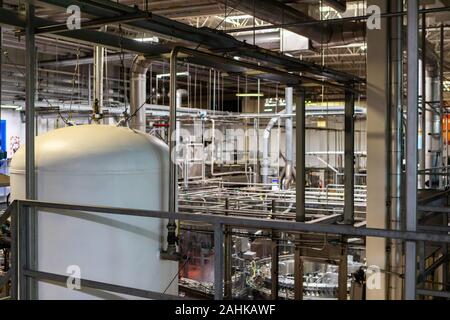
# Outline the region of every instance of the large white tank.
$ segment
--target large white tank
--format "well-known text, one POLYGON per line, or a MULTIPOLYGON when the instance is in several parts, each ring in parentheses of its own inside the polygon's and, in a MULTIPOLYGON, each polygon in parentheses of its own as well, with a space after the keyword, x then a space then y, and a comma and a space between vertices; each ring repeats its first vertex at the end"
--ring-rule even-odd
MULTIPOLYGON (((169 173, 168 147, 160 141, 144 133, 127 128, 102 125, 83 125, 58 129, 37 137, 35 144, 38 200, 79 204, 157 210, 167 210, 169 173)), ((70 265, 80 266, 81 278, 148 290, 177 294, 178 262, 161 260, 159 255, 166 232, 167 221, 154 218, 133 217, 82 212, 65 212, 61 215, 38 211, 38 270, 64 275, 70 265)), ((124 296, 89 289, 78 291, 40 281, 38 289, 39 299, 77 299, 118 298, 124 296)), ((21 147, 14 156, 11 165, 11 199, 25 199, 25 148, 21 147)))

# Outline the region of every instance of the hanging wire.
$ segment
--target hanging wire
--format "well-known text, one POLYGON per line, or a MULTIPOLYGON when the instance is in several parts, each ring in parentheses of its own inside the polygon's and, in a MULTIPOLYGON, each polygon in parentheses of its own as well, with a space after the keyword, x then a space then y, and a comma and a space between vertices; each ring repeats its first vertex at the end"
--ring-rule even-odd
MULTIPOLYGON (((71 125, 67 118, 64 117, 61 113, 58 107, 53 106, 49 100, 43 95, 42 94, 42 99, 52 108, 57 110, 57 113, 58 115, 63 121, 66 125, 71 125)), ((20 69, 18 65, 9 58, 9 53, 6 49, 5 51, 4 49, 3 54, 7 60, 18 72, 22 74, 24 78, 26 78, 26 74, 20 69)))
MULTIPOLYGON (((76 76, 78 75, 79 77, 79 61, 80 49, 78 45, 76 57, 76 62, 74 70, 72 77, 72 87, 70 103, 68 116, 67 120, 70 121, 72 117, 72 111, 73 97, 75 89, 76 76)), ((79 95, 79 91, 78 89, 78 93, 79 95)))

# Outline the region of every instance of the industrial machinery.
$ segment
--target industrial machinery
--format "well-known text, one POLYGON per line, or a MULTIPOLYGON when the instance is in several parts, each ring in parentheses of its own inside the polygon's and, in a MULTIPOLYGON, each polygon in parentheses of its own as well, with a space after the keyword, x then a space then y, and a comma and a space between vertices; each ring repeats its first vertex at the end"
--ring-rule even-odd
MULTIPOLYGON (((168 150, 162 142, 141 132, 122 127, 103 125, 83 125, 58 129, 36 138, 36 162, 38 199, 45 201, 159 210, 166 210, 167 202, 168 150)), ((159 259, 167 223, 162 220, 139 217, 115 216, 85 212, 76 215, 69 212, 53 213, 47 210, 38 210, 37 215, 37 231, 38 269, 47 272, 77 276, 87 279, 137 288, 177 294, 177 281, 172 281, 177 274, 178 268, 177 262, 159 259)), ((120 296, 97 290, 69 290, 51 283, 39 282, 39 299, 72 299, 119 298, 120 296)), ((15 155, 11 165, 11 183, 12 199, 23 199, 25 195, 25 147, 21 147, 15 155)))

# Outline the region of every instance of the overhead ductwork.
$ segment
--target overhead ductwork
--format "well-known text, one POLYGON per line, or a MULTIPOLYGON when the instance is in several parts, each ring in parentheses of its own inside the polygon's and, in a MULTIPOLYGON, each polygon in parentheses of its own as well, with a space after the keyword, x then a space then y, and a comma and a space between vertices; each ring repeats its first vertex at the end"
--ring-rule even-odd
MULTIPOLYGON (((286 29, 293 32, 308 38, 315 44, 341 45, 364 40, 366 31, 366 26, 364 22, 341 22, 343 23, 299 25, 286 26, 286 29)), ((315 19, 300 11, 283 3, 273 0, 260 0, 256 2, 253 0, 218 0, 218 1, 245 13, 253 15, 257 18, 273 24, 293 24, 301 22, 316 21, 315 19)))

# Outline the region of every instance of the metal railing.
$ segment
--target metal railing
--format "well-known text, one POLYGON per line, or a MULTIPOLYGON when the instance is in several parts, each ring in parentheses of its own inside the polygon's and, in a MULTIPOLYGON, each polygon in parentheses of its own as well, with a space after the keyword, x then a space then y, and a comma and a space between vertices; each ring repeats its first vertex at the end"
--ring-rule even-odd
MULTIPOLYGON (((11 216, 11 268, 10 273, 12 282, 11 299, 32 299, 30 287, 30 282, 40 280, 65 283, 68 277, 32 269, 33 262, 30 257, 33 257, 32 246, 30 246, 30 239, 37 236, 30 227, 28 218, 38 211, 33 209, 54 209, 76 211, 81 211, 119 215, 201 222, 211 224, 214 228, 214 243, 215 247, 214 260, 214 299, 223 299, 224 260, 224 228, 228 226, 233 227, 240 227, 252 229, 267 229, 280 231, 343 235, 358 237, 363 237, 367 236, 397 239, 418 242, 424 241, 444 243, 450 243, 450 235, 427 232, 414 232, 367 228, 360 228, 348 225, 337 225, 314 223, 304 223, 279 220, 262 219, 221 215, 169 212, 137 209, 69 204, 23 200, 15 200, 0 219, 0 222, 11 216)), ((150 291, 99 282, 93 280, 81 279, 81 285, 89 288, 102 290, 152 299, 181 299, 181 297, 150 291)), ((46 214, 60 214, 59 212, 51 211, 46 214)))

